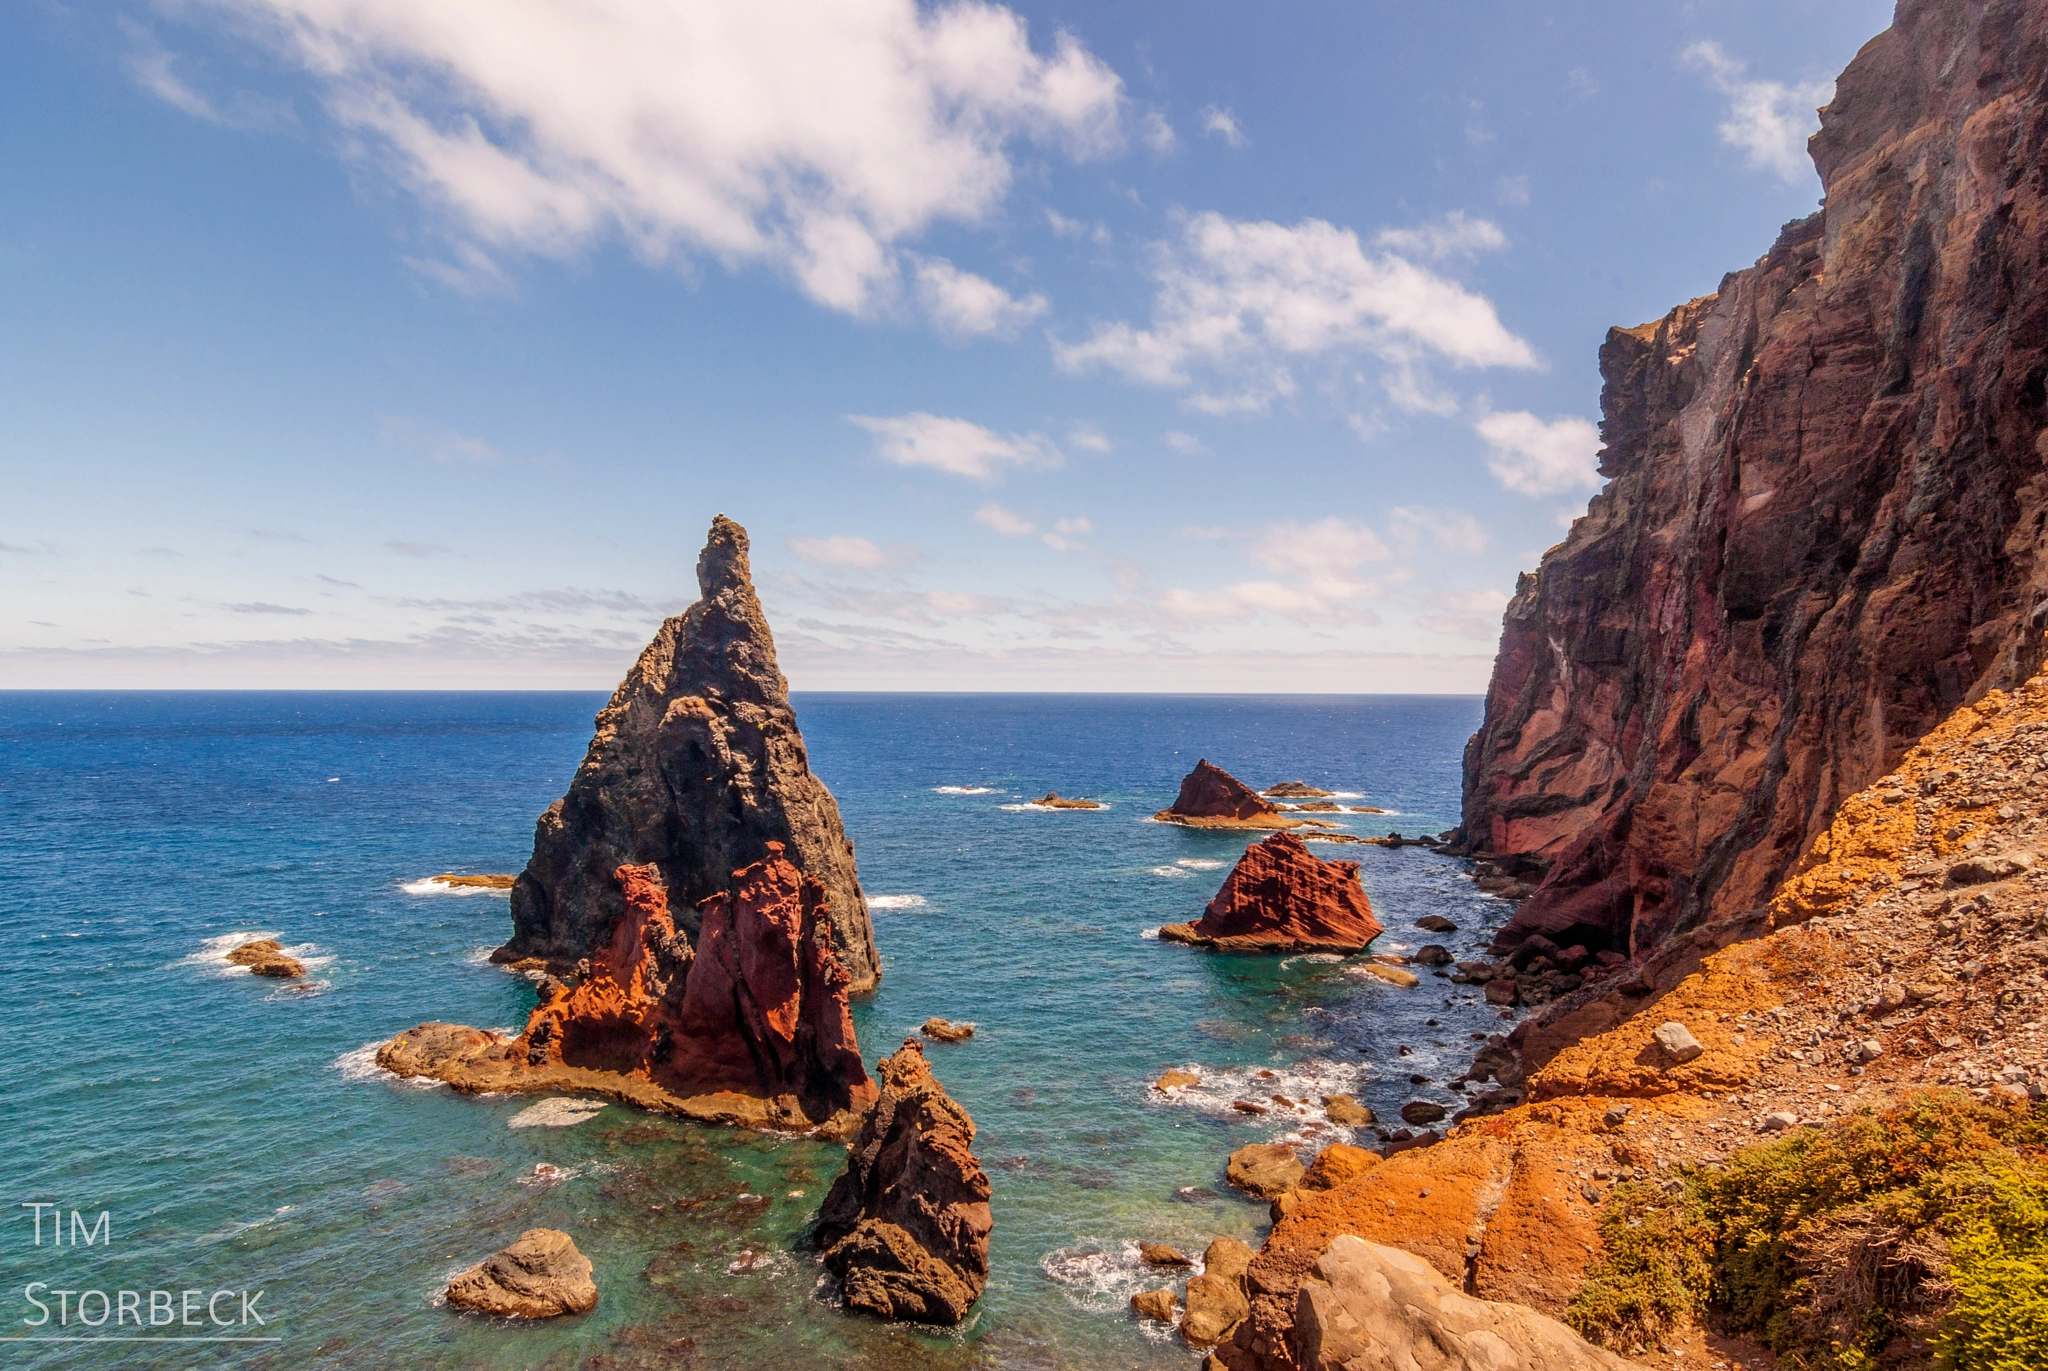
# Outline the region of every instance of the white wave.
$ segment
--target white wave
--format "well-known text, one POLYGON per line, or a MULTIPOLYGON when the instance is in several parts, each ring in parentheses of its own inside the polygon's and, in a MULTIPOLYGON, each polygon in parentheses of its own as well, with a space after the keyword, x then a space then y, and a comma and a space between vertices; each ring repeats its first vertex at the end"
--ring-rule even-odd
POLYGON ((1176 878, 1185 879, 1192 878, 1193 872, 1177 865, 1171 866, 1161 866, 1150 868, 1150 874, 1164 878, 1176 878))
POLYGON ((926 897, 914 894, 878 895, 867 897, 871 910, 884 910, 915 909, 928 907, 926 897))
MULTIPOLYGON (((1318 1058, 1278 1067, 1239 1066, 1209 1069, 1193 1063, 1180 1067, 1198 1077, 1198 1084, 1163 1092, 1146 1086, 1148 1100, 1265 1128, 1276 1140, 1324 1145, 1336 1141, 1351 1141, 1351 1129, 1328 1122, 1321 1101, 1322 1096, 1342 1094, 1357 1096, 1371 1075, 1370 1066, 1318 1058), (1254 1115, 1235 1110, 1234 1103, 1240 1100, 1261 1104, 1268 1112, 1254 1115)), ((1423 1061, 1420 1056, 1400 1059, 1401 1070, 1410 1070, 1408 1063, 1423 1061)))
POLYGON ((529 1189, 547 1189, 573 1179, 581 1173, 582 1168, 564 1168, 544 1161, 538 1163, 528 1172, 517 1178, 517 1183, 529 1189))
POLYGON ((1326 953, 1317 953, 1313 954, 1302 954, 1284 958, 1279 965, 1284 969, 1296 963, 1305 963, 1311 965, 1333 965, 1342 963, 1346 958, 1342 955, 1326 953))
POLYGON ((1191 870, 1202 871, 1221 869, 1229 864, 1222 860, 1210 859, 1183 858, 1176 861, 1175 865, 1191 870))
POLYGON ((460 896, 479 895, 494 895, 509 898, 509 888, 497 888, 469 885, 452 885, 436 877, 428 877, 416 881, 401 883, 400 888, 403 892, 414 895, 426 895, 439 894, 460 896))
POLYGON ((233 932, 204 940, 199 950, 180 959, 171 965, 209 969, 220 975, 248 975, 248 968, 228 961, 226 954, 250 942, 280 937, 276 932, 258 929, 233 932))
POLYGON ((952 795, 977 795, 999 793, 995 788, 989 787, 965 786, 940 786, 934 788, 934 793, 952 795))
POLYGON ((329 1064, 347 1081, 364 1081, 381 1079, 390 1082, 397 1082, 402 1078, 378 1065, 375 1059, 378 1051, 383 1046, 384 1040, 378 1040, 341 1054, 329 1064))
POLYGON ((1154 926, 1141 930, 1140 935, 1141 939, 1157 940, 1160 936, 1161 926, 1154 926))
POLYGON ((571 1127, 586 1121, 606 1107, 603 1101, 572 1097, 550 1097, 532 1105, 511 1117, 506 1124, 515 1129, 537 1127, 571 1127))
MULTIPOLYGON (((1045 1254, 1039 1263, 1040 1269, 1078 1308, 1097 1313, 1120 1312, 1127 1308, 1131 1295, 1202 1273, 1200 1257, 1193 1252, 1195 1266, 1176 1273, 1146 1265, 1140 1254, 1140 1242, 1130 1239, 1102 1240, 1084 1237, 1072 1245, 1045 1254)), ((1171 1325, 1152 1324, 1152 1329, 1171 1335, 1171 1325)))

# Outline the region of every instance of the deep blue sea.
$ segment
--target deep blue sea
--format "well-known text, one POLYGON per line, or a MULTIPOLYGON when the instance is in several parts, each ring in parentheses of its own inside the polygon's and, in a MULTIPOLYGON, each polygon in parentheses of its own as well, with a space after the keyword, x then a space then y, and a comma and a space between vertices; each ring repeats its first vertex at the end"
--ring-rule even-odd
MULTIPOLYGON (((531 983, 484 958, 510 931, 504 895, 433 892, 421 880, 443 870, 516 872, 528 856, 535 817, 563 790, 586 746, 600 694, 0 693, 1 1154, 13 1199, 0 1256, 0 1339, 75 1337, 0 1347, 0 1367, 555 1368, 1192 1368, 1193 1354, 1128 1314, 1128 1295, 1161 1282, 1135 1261, 1139 1239, 1198 1250, 1219 1233, 1257 1241, 1267 1214, 1224 1184, 1224 1158, 1243 1143, 1304 1134, 1305 1118, 1237 1114, 1233 1098, 1353 1092, 1387 1118, 1415 1095, 1448 1103, 1476 1033, 1502 1026, 1473 990, 1430 977, 1403 991, 1331 959, 1219 956, 1148 937, 1159 924, 1197 917, 1247 840, 1146 822, 1201 755, 1259 787, 1299 778, 1397 813, 1341 816, 1353 832, 1438 832, 1456 823, 1460 750, 1481 716, 1478 698, 798 695, 796 705, 814 769, 837 795, 870 896, 885 976, 855 1018, 871 1064, 935 1014, 980 1025, 971 1042, 929 1048, 939 1076, 978 1122, 977 1152, 994 1180, 993 1279, 971 1323, 942 1333, 889 1326, 833 1308, 799 1236, 842 1163, 840 1147, 683 1125, 612 1104, 576 1127, 509 1127, 530 1099, 476 1099, 393 1081, 369 1062, 368 1046, 429 1018, 513 1028, 533 1005, 531 983), (447 1277, 537 1225, 567 1229, 594 1263, 602 1300, 591 1315, 526 1327, 461 1316, 436 1303, 447 1277), (249 977, 219 954, 256 935, 277 936, 312 968, 306 987, 249 977), (1169 1102, 1147 1085, 1167 1066, 1193 1066, 1205 1085, 1169 1102), (1048 790, 1107 801, 1102 811, 1043 812, 1019 807, 1048 790), (129 1337, 255 1337, 267 1342, 110 1342, 129 1337), (71 1212, 109 1225, 75 1246, 71 1212), (136 1319, 119 1318, 120 1290, 136 1291, 136 1319)), ((1465 956, 1508 911, 1470 886, 1463 863, 1422 850, 1324 846, 1322 856, 1357 858, 1391 950, 1444 940, 1465 956), (1447 940, 1412 927, 1433 912, 1461 925, 1447 940)))

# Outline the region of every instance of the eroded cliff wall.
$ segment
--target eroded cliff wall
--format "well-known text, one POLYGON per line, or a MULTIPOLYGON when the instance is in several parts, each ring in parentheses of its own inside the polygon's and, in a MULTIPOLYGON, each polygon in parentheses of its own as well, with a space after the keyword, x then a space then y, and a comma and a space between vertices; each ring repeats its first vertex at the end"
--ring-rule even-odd
POLYGON ((2040 662, 2048 589, 2042 550, 2048 517, 2048 283, 2043 147, 2048 147, 2048 0, 1902 0, 1891 29, 1870 42, 1843 73, 1810 148, 1824 186, 1824 209, 1784 230, 1766 257, 1652 324, 1611 331, 1601 353, 1605 489, 1510 602, 1481 729, 1466 751, 1465 834, 1472 849, 1542 881, 1503 935, 1642 952, 1696 923, 1759 906, 1846 797, 1891 769, 1909 746, 1961 703, 2028 676, 2040 662))

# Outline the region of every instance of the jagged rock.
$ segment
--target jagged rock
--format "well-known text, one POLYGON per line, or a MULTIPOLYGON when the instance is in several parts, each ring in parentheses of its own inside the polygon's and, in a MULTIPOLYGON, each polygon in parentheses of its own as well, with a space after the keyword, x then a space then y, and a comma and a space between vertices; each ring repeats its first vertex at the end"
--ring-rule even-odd
POLYGON ((232 964, 244 966, 254 975, 275 978, 288 979, 303 976, 305 969, 303 964, 284 953, 280 944, 275 939, 261 939, 240 945, 226 954, 226 960, 232 964))
POLYGON ((1318 788, 1301 781, 1286 781, 1267 788, 1260 794, 1269 798, 1298 799, 1318 799, 1330 797, 1334 792, 1318 788))
POLYGON ((1154 820, 1194 827, 1217 828, 1284 829, 1307 827, 1330 827, 1323 821, 1293 818, 1226 772, 1202 759, 1183 781, 1174 805, 1153 815, 1154 820))
POLYGON ((464 1091, 581 1092, 711 1121, 779 1128, 822 1126, 843 1133, 875 1099, 877 1091, 861 1062, 848 1003, 848 977, 837 958, 823 888, 781 856, 780 844, 770 842, 766 859, 732 875, 733 890, 704 900, 695 947, 674 924, 657 866, 622 866, 615 873, 625 908, 606 945, 589 958, 578 981, 541 1002, 516 1038, 451 1025, 425 1024, 381 1047, 377 1061, 399 1075, 442 1078, 464 1091))
POLYGON ((539 818, 532 858, 511 890, 513 937, 492 956, 500 962, 543 964, 560 974, 608 943, 625 910, 611 875, 622 864, 657 866, 685 933, 695 937, 698 902, 729 889, 732 872, 764 859, 770 842, 782 843, 790 861, 823 888, 831 915, 834 947, 856 994, 872 988, 879 975, 869 911, 835 801, 811 770, 776 660, 773 639, 750 581, 746 531, 722 515, 715 519, 696 568, 702 597, 682 615, 666 620, 596 719, 593 740, 566 794, 539 818))
POLYGON ((1160 938, 1232 951, 1358 951, 1383 931, 1357 878, 1357 862, 1320 860, 1292 834, 1276 833, 1247 849, 1197 923, 1162 926, 1160 938))
POLYGON ((1686 929, 1761 906, 1849 796, 1886 774, 1911 744, 1965 701, 2028 678, 2043 655, 2041 378, 2048 361, 2048 178, 2048 89, 2038 80, 2048 28, 2042 5, 1900 0, 1892 27, 1864 46, 1839 79, 1809 147, 1823 187, 1822 210, 1786 227, 1764 257, 1652 324, 1610 331, 1601 355, 1605 488, 1510 601, 1481 727, 1466 751, 1464 827, 1469 845, 1513 875, 1541 879, 1504 936, 1543 931, 1561 943, 1649 952, 1686 929))
POLYGON ((1298 1289, 1293 1338, 1295 1363, 1303 1371, 1514 1371, 1640 1371, 1639 1366, 1586 1342, 1563 1324, 1523 1305, 1485 1301, 1466 1295, 1428 1263, 1404 1251, 1347 1235, 1336 1238, 1298 1289))
POLYGON ((991 1182, 970 1150, 976 1129, 969 1115, 942 1089, 916 1040, 906 1040, 903 1048, 880 1064, 881 1096, 850 1147, 847 1165, 821 1207, 817 1230, 827 1267, 840 1278, 845 1304, 892 1319, 939 1324, 958 1324, 987 1284, 991 1182))
POLYGON ((1157 1289, 1139 1292, 1131 1296, 1130 1307, 1142 1317, 1163 1323, 1172 1323, 1178 1311, 1179 1301, 1174 1291, 1170 1289, 1157 1289))
POLYGON ((1238 1149, 1230 1155, 1226 1174, 1230 1183, 1258 1198, 1271 1200, 1296 1187, 1306 1173, 1292 1146, 1282 1143, 1271 1144, 1251 1144, 1238 1149))
POLYGON ((920 1031, 926 1036, 939 1041, 954 1043, 966 1041, 974 1036, 976 1025, 970 1022, 954 1023, 941 1017, 933 1017, 926 1020, 920 1031))
POLYGON ((593 1267, 568 1234, 554 1229, 537 1228, 525 1231, 516 1242, 452 1278, 444 1295, 450 1304, 489 1316, 535 1319, 587 1312, 598 1303, 598 1291, 591 1277, 593 1267))

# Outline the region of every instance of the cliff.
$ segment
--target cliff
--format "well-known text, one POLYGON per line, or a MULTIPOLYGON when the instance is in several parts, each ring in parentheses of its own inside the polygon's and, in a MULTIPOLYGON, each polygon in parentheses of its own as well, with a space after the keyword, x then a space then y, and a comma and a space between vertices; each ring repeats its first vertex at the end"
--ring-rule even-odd
POLYGON ((872 989, 880 975, 868 908, 835 800, 809 770, 806 750, 776 660, 773 639, 750 580, 747 533, 721 514, 714 521, 696 567, 701 597, 682 615, 667 619, 597 717, 590 747, 566 794, 539 818, 532 858, 511 889, 512 937, 493 960, 544 965, 560 974, 608 943, 625 910, 613 873, 624 864, 653 864, 692 938, 698 902, 727 890, 733 871, 764 859, 772 842, 782 843, 791 861, 824 889, 835 949, 856 993, 872 989))
POLYGON ((1605 489, 1511 600, 1480 730, 1467 747, 1463 831, 1472 851, 1538 883, 1500 940, 1511 945, 1539 931, 1557 944, 1644 954, 1692 926, 1763 905, 1848 796, 1892 768, 1910 745, 1961 704, 2027 677, 2041 661, 2048 583, 2041 547, 2048 520, 2048 278, 2042 154, 2048 133, 2048 10, 2041 0, 1902 0, 1891 29, 1868 43, 1844 72, 1810 149, 1826 191, 1823 210, 1785 229, 1766 257, 1652 324, 1611 331, 1601 352, 1605 489))
POLYGON ((1230 951, 1271 952, 1321 951, 1346 953, 1360 951, 1383 931, 1359 880, 1357 862, 1320 860, 1295 836, 1282 831, 1248 847, 1198 922, 1161 927, 1160 938, 1230 951))
POLYGON ((608 942, 586 961, 572 985, 549 979, 522 1033, 513 1037, 445 1024, 424 1024, 380 1048, 378 1064, 401 1075, 442 1079, 467 1092, 587 1092, 697 1119, 760 1127, 846 1131, 878 1096, 859 1054, 848 1002, 849 978, 834 949, 826 897, 821 885, 783 858, 781 844, 770 842, 766 859, 731 875, 733 889, 703 901, 695 944, 677 929, 656 866, 623 866, 615 873, 625 909, 608 942))

